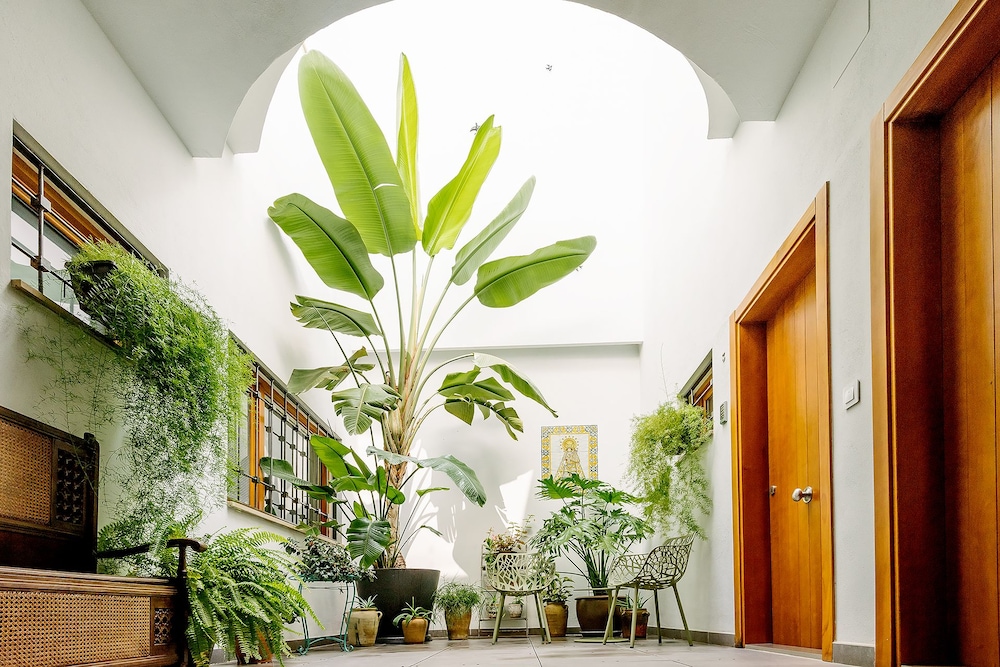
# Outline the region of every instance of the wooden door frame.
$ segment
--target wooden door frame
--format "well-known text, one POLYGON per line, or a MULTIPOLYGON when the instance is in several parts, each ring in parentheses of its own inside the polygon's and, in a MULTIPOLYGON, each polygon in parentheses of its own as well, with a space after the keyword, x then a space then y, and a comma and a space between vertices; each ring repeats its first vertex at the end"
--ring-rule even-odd
POLYGON ((876 667, 897 667, 902 664, 945 664, 947 649, 939 639, 946 630, 946 594, 943 567, 946 543, 944 512, 944 432, 941 389, 942 367, 940 224, 941 203, 939 121, 1000 52, 1000 0, 960 0, 886 101, 871 125, 871 231, 872 385, 875 534, 876 667))
POLYGON ((771 574, 768 481, 766 337, 766 322, 791 290, 815 267, 818 349, 822 351, 818 371, 819 393, 818 438, 821 493, 816 497, 821 513, 822 638, 822 659, 831 662, 833 654, 834 618, 830 373, 829 332, 828 211, 829 183, 822 188, 730 319, 730 346, 732 393, 732 464, 734 503, 735 642, 737 646, 770 642, 772 635, 771 574))

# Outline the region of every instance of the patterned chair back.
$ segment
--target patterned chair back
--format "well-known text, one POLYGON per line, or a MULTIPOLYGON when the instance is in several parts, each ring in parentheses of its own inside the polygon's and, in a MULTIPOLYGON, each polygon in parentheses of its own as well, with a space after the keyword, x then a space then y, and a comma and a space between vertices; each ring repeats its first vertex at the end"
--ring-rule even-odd
POLYGON ((546 588, 554 567, 552 561, 543 554, 534 552, 525 553, 497 553, 491 563, 487 565, 485 580, 486 586, 500 592, 517 595, 531 594, 546 588))
POLYGON ((655 548, 650 552, 637 576, 642 582, 667 586, 675 584, 684 575, 689 559, 694 539, 693 534, 669 539, 662 545, 655 548))

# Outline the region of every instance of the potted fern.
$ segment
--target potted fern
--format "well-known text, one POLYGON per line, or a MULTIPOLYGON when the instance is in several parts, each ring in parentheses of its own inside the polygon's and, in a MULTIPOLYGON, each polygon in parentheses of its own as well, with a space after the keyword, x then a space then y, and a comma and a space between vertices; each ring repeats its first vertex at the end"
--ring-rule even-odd
POLYGON ((312 614, 311 609, 300 593, 292 575, 294 564, 284 551, 269 547, 285 542, 283 537, 251 527, 206 537, 207 551, 193 556, 188 566, 189 623, 186 632, 191 655, 197 667, 208 667, 214 646, 219 645, 231 659, 235 655, 243 664, 269 660, 272 653, 281 665, 290 652, 282 636, 284 627, 303 614, 312 614))

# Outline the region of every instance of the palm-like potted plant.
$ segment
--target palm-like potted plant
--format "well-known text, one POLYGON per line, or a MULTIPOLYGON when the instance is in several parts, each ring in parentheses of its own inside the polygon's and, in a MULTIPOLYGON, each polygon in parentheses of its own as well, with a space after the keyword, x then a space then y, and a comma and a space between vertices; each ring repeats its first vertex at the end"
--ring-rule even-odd
POLYGON ((403 611, 392 620, 395 625, 401 627, 403 631, 404 643, 411 644, 420 644, 424 643, 432 614, 432 610, 417 605, 411 598, 411 602, 404 606, 403 611))
POLYGON ((452 455, 419 460, 409 456, 416 434, 429 415, 440 409, 471 425, 478 413, 495 417, 512 438, 524 428, 511 404, 517 392, 555 413, 532 382, 509 363, 490 354, 468 353, 434 364, 431 357, 443 332, 474 300, 489 308, 508 308, 570 274, 588 258, 597 244, 592 236, 556 242, 526 255, 489 259, 522 216, 535 186, 530 177, 501 212, 454 253, 450 271, 439 262, 454 249, 473 210, 473 205, 500 151, 501 131, 490 116, 479 127, 465 162, 454 177, 430 199, 425 213, 420 204, 417 170, 417 102, 406 56, 401 58, 396 159, 391 154, 387 140, 347 75, 315 50, 304 55, 299 66, 300 94, 305 118, 341 209, 341 216, 298 193, 281 197, 267 213, 300 249, 321 280, 354 305, 297 295, 291 311, 304 326, 330 331, 343 357, 336 365, 294 371, 287 385, 295 393, 318 387, 330 391, 334 407, 349 434, 371 434, 373 467, 329 439, 312 438, 312 445, 330 473, 328 485, 316 486, 295 478, 282 466, 273 466, 264 473, 286 478, 319 496, 334 500, 338 492, 360 491, 360 501, 343 506, 351 521, 347 529, 348 547, 364 566, 403 567, 406 523, 399 510, 415 494, 403 495, 409 469, 422 464, 446 473, 470 500, 482 507, 486 496, 474 472, 452 455), (452 313, 441 312, 453 287, 471 292, 452 313), (378 425, 381 444, 371 429, 378 425), (390 294, 376 298, 386 285, 390 294))
POLYGON ((562 505, 546 519, 530 543, 537 549, 555 556, 566 556, 570 564, 580 576, 585 577, 595 596, 577 597, 577 615, 584 633, 601 634, 608 612, 608 578, 614 569, 619 556, 627 552, 631 546, 651 533, 650 525, 642 518, 631 514, 627 508, 636 502, 637 498, 602 481, 587 479, 575 473, 562 479, 547 478, 540 480, 538 496, 543 499, 558 500, 562 505))
POLYGON ((434 610, 443 615, 446 623, 449 640, 459 640, 468 639, 472 609, 476 607, 482 602, 484 595, 483 590, 475 585, 456 582, 448 582, 439 588, 435 595, 434 602, 434 610))

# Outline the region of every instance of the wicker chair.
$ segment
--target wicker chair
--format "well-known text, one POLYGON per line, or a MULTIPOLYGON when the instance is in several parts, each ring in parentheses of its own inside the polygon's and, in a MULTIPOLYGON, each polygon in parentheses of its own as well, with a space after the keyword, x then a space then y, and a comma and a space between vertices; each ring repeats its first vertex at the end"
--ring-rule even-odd
MULTIPOLYGON (((609 577, 609 588, 614 588, 614 593, 610 599, 616 600, 621 589, 631 587, 633 603, 630 647, 634 648, 639 602, 639 590, 652 590, 655 605, 658 642, 662 643, 659 607, 657 594, 660 589, 669 587, 673 589, 689 645, 693 646, 692 636, 688 626, 677 587, 677 583, 685 573, 694 539, 693 534, 670 539, 647 554, 628 554, 620 557, 613 571, 609 577)), ((613 632, 614 605, 610 606, 603 644, 607 642, 613 632)))
POLYGON ((543 643, 551 643, 551 637, 539 595, 546 587, 555 566, 544 554, 533 553, 497 553, 492 562, 487 564, 485 576, 485 585, 500 594, 499 606, 494 628, 492 644, 497 642, 506 596, 522 597, 532 595, 541 625, 543 643))

